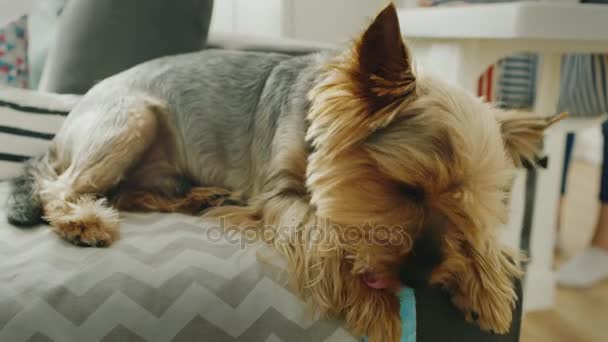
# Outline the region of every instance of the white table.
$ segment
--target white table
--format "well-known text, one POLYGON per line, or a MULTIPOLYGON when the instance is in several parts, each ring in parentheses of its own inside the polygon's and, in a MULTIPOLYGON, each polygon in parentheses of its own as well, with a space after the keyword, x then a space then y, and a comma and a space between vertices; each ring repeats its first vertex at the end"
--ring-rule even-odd
MULTIPOLYGON (((518 2, 513 3, 431 8, 401 9, 399 15, 403 33, 414 53, 414 58, 424 71, 475 92, 479 75, 490 65, 502 57, 518 52, 538 52, 541 57, 537 85, 536 112, 542 115, 554 114, 558 101, 562 54, 572 52, 608 52, 608 5, 518 2)), ((539 174, 531 243, 532 258, 527 276, 524 305, 527 310, 543 309, 552 306, 555 287, 555 276, 552 268, 556 218, 565 142, 565 131, 573 131, 599 120, 567 120, 548 133, 545 143, 545 152, 550 158, 550 167, 539 174)), ((519 177, 515 189, 513 205, 508 239, 516 239, 520 227, 523 201, 523 177, 519 177)))

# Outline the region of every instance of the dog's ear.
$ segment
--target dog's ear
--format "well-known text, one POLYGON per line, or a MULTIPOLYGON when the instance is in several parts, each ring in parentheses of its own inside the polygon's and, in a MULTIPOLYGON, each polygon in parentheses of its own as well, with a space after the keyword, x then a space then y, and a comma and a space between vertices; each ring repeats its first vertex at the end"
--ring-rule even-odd
POLYGON ((543 136, 546 129, 567 116, 565 113, 548 117, 542 117, 532 113, 526 113, 515 111, 501 111, 497 114, 497 118, 501 126, 501 130, 507 152, 517 166, 521 166, 523 162, 529 162, 534 163, 535 159, 540 148, 543 136))
POLYGON ((360 89, 374 112, 389 105, 413 96, 416 86, 416 80, 412 68, 410 54, 402 38, 396 8, 392 2, 379 14, 357 42, 354 51, 358 66, 360 89))
POLYGON ((414 100, 416 91, 416 82, 411 63, 411 57, 402 39, 395 5, 391 4, 382 11, 349 50, 339 55, 327 65, 327 72, 322 80, 318 82, 308 95, 312 102, 308 118, 311 124, 308 130, 307 140, 312 141, 317 151, 321 145, 328 148, 322 152, 326 156, 334 156, 364 140, 379 128, 387 126, 400 113, 399 109, 414 100))

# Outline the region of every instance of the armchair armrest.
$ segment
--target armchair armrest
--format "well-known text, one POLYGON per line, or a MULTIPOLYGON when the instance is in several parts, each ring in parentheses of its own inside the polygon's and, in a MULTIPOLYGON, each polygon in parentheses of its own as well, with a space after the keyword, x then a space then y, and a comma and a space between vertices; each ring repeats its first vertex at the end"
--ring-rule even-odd
POLYGON ((519 341, 521 327, 522 311, 522 292, 521 283, 518 281, 516 285, 516 290, 519 300, 514 311, 512 327, 511 331, 505 335, 495 335, 487 332, 481 331, 477 325, 465 322, 464 314, 453 306, 447 293, 440 289, 434 288, 422 288, 415 291, 416 300, 417 342, 458 341, 493 342, 515 342, 519 341))

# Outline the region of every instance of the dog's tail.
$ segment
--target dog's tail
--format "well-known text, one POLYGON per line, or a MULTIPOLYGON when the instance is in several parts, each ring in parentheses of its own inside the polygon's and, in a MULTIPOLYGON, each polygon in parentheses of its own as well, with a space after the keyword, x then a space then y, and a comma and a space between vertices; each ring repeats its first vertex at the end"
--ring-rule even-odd
POLYGON ((21 174, 11 180, 10 185, 10 191, 7 203, 7 218, 10 223, 16 226, 23 227, 30 227, 44 222, 43 215, 42 203, 40 195, 40 186, 42 182, 58 178, 56 172, 48 162, 48 154, 42 156, 33 158, 24 164, 21 174))

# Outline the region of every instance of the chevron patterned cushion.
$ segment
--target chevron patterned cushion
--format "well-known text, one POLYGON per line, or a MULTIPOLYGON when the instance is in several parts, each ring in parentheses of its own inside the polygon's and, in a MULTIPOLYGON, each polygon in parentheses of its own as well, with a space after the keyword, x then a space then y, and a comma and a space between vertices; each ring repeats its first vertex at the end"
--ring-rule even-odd
MULTIPOLYGON (((285 285, 284 273, 271 252, 264 247, 242 249, 238 243, 221 238, 219 229, 194 217, 159 214, 126 214, 122 230, 122 239, 108 249, 77 248, 60 240, 46 227, 29 230, 20 230, 8 225, 4 213, 0 211, 0 341, 20 342, 31 341, 81 342, 106 341, 207 341, 211 342, 240 341, 254 342, 273 341, 297 342, 322 341, 346 342, 357 341, 338 322, 318 319, 285 285)), ((0 182, 0 202, 3 206, 8 188, 6 183, 0 182)))

